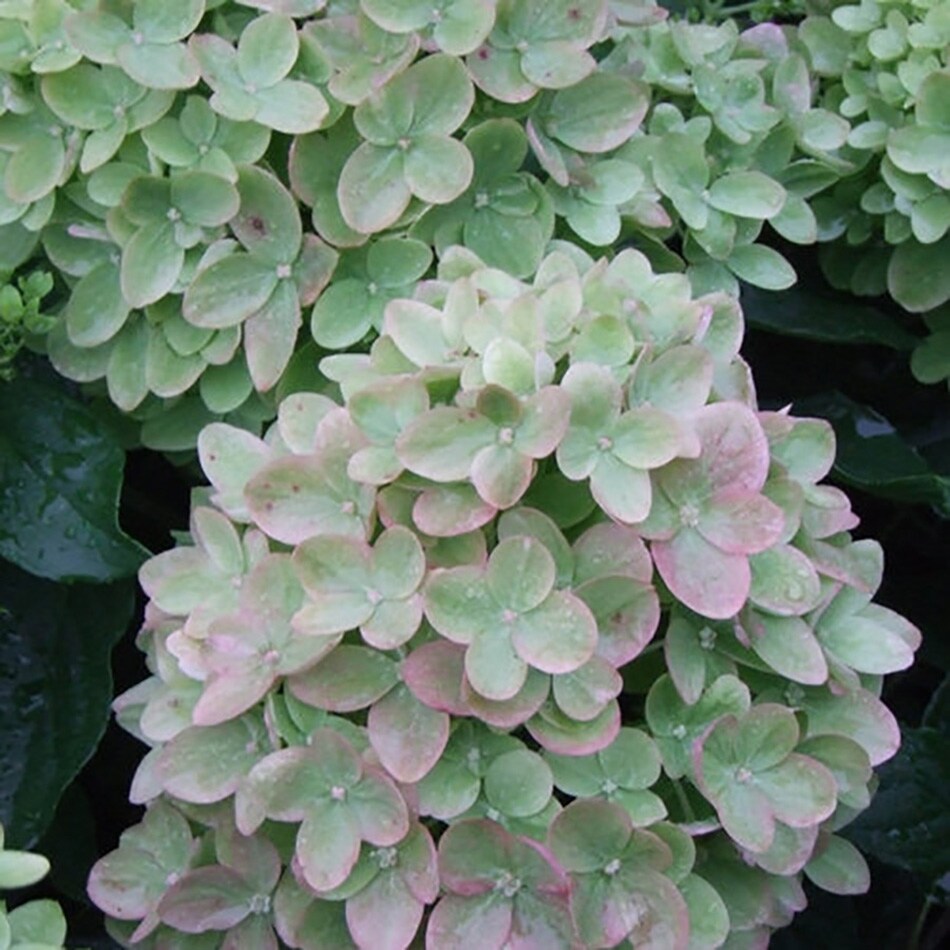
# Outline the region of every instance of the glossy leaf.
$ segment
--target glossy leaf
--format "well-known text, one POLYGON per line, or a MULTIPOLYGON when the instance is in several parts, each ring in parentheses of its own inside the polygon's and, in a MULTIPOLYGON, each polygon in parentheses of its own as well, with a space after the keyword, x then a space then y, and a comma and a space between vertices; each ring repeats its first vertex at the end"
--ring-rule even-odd
POLYGON ((934 471, 923 457, 905 441, 889 421, 872 409, 855 402, 843 394, 835 393, 801 402, 801 408, 828 419, 834 425, 838 449, 834 470, 846 483, 883 496, 913 502, 929 503, 944 517, 950 516, 950 478, 934 471))
POLYGON ((0 708, 4 709, 4 731, 0 749, 0 814, 9 847, 30 847, 52 820, 60 795, 94 751, 106 727, 113 690, 109 653, 130 622, 133 606, 132 590, 127 583, 62 585, 27 574, 7 562, 0 562, 0 599, 5 609, 0 617, 0 708))
POLYGON ((51 579, 110 581, 134 573, 147 552, 123 533, 115 522, 125 455, 88 407, 61 389, 36 380, 21 379, 14 385, 0 385, 0 519, 0 555, 30 572, 51 579), (31 405, 30 413, 23 413, 24 399, 31 405))

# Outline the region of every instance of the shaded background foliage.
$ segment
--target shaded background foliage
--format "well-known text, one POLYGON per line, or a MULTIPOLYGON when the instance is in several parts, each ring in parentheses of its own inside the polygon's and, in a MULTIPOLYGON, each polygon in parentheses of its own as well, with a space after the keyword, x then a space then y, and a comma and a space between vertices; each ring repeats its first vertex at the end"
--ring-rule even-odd
MULTIPOLYGON (((194 469, 173 467, 162 455, 142 450, 127 454, 122 480, 121 423, 92 412, 69 385, 49 375, 42 365, 26 362, 14 383, 0 384, 0 555, 0 703, 5 731, 0 747, 0 812, 11 846, 36 848, 52 858, 54 873, 44 888, 68 906, 73 945, 111 946, 84 894, 87 870, 139 816, 127 802, 128 782, 142 751, 136 742, 106 722, 109 698, 143 679, 144 667, 132 640, 141 618, 130 580, 146 548, 154 553, 173 545, 169 531, 186 528, 190 487, 200 481, 194 469), (60 511, 42 503, 47 486, 77 502, 60 511), (39 460, 33 440, 39 431, 49 451, 39 460)), ((924 633, 923 647, 912 670, 888 678, 884 698, 902 723, 904 748, 880 773, 880 788, 871 808, 845 832, 872 858, 872 890, 861 898, 837 898, 810 889, 811 905, 772 944, 778 948, 888 946, 937 947, 950 931, 950 686, 950 646, 941 626, 949 608, 945 570, 950 549, 945 521, 950 515, 950 421, 944 387, 922 387, 912 377, 906 360, 920 330, 891 300, 855 298, 826 285, 815 249, 781 247, 799 272, 799 285, 779 294, 744 288, 742 299, 750 329, 743 352, 754 369, 762 409, 776 409, 791 403, 796 414, 821 416, 833 423, 839 442, 833 480, 848 490, 862 523, 855 536, 880 539, 888 566, 879 601, 909 617, 924 633)), ((795 13, 796 4, 757 3, 750 12, 795 13)), ((725 11, 720 3, 668 3, 669 7, 725 11)))

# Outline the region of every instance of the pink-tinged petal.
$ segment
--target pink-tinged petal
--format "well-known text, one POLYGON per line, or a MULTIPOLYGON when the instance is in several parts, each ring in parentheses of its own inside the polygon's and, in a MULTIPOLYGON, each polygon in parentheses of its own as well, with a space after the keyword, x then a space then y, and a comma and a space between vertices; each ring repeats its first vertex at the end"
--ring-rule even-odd
POLYGON ((187 933, 201 933, 208 930, 226 930, 239 924, 251 911, 249 900, 254 894, 241 876, 229 868, 213 865, 192 870, 169 888, 158 905, 158 912, 162 922, 187 933))
POLYGON ((547 840, 556 858, 567 871, 585 873, 600 871, 612 859, 620 856, 626 847, 633 830, 630 818, 626 811, 620 806, 600 798, 578 798, 558 814, 551 823, 547 840))
POLYGON ((525 683, 515 696, 508 700, 500 701, 490 700, 482 696, 463 678, 461 686, 461 696, 466 705, 467 713, 498 729, 511 730, 530 719, 541 707, 547 698, 550 687, 550 680, 548 676, 529 668, 525 683))
POLYGON ((693 610, 712 619, 726 619, 736 614, 746 602, 751 582, 751 571, 746 556, 735 554, 727 554, 710 544, 695 530, 686 528, 669 541, 655 541, 652 546, 653 558, 661 577, 676 597, 693 610))
POLYGON ((585 602, 594 614, 598 630, 596 654, 614 667, 619 668, 639 655, 656 633, 660 617, 659 599, 654 588, 624 576, 609 575, 588 581, 573 590, 575 595, 585 602))
POLYGON ((426 950, 445 950, 450 947, 454 950, 502 950, 508 940, 512 919, 512 903, 494 891, 475 897, 463 897, 450 894, 442 898, 432 911, 426 931, 426 950))
POLYGON ((501 619, 502 609, 490 594, 484 582, 484 569, 477 566, 463 566, 449 569, 437 569, 430 572, 423 590, 426 617, 434 628, 445 637, 457 643, 467 644, 482 631, 496 628, 501 619))
POLYGON ((436 640, 422 645, 414 650, 403 662, 401 672, 403 680, 417 698, 431 708, 458 716, 466 716, 470 714, 469 706, 462 693, 465 651, 463 646, 444 640, 436 640))
POLYGON ((525 534, 509 536, 501 540, 490 556, 485 576, 485 582, 494 599, 504 608, 519 613, 533 610, 543 603, 555 586, 557 569, 554 558, 546 546, 538 539, 525 534))
POLYGON ((442 886, 448 892, 467 897, 493 891, 499 870, 509 866, 511 859, 511 850, 514 839, 512 835, 498 824, 485 819, 469 819, 450 825, 440 839, 438 849, 438 863, 439 875, 442 886))
POLYGON ((817 483, 828 474, 833 464, 835 453, 835 437, 833 429, 828 421, 821 419, 792 417, 783 412, 760 412, 759 417, 770 441, 772 457, 784 467, 792 478, 803 483, 817 483))
POLYGON ((574 581, 576 586, 590 579, 607 575, 619 575, 628 576, 645 584, 651 583, 653 569, 652 561, 644 543, 635 530, 625 526, 605 522, 591 527, 574 543, 573 548, 575 562, 574 581))
POLYGON ((811 627, 800 617, 775 617, 754 612, 743 615, 742 622, 750 637, 752 649, 774 670, 781 675, 798 683, 809 685, 820 685, 828 679, 828 667, 824 653, 811 627))
POLYGON ((710 499, 699 515, 696 527, 706 540, 725 553, 749 555, 763 551, 777 543, 784 529, 784 515, 779 507, 762 495, 751 495, 728 492, 722 492, 710 499))
POLYGON ((729 488, 757 491, 763 486, 768 473, 769 463, 768 441, 754 412, 745 405, 735 402, 723 402, 703 407, 694 418, 694 424, 702 445, 702 459, 710 475, 712 491, 729 488))
POLYGON ((358 946, 382 950, 405 950, 413 940, 422 918, 424 905, 416 900, 403 881, 394 870, 383 870, 365 888, 346 900, 346 917, 349 930, 358 946))
POLYGON ((556 458, 558 468, 566 478, 576 481, 588 478, 599 460, 600 454, 597 443, 598 436, 585 429, 571 427, 557 447, 556 458))
POLYGON ((724 794, 716 799, 713 803, 724 829, 734 841, 742 847, 754 853, 766 851, 773 843, 775 832, 775 818, 771 800, 754 784, 745 785, 735 784, 724 794))
POLYGON ((728 401, 705 406, 694 415, 693 421, 701 446, 701 455, 695 460, 676 459, 663 469, 660 476, 660 483, 675 506, 694 504, 720 490, 729 489, 754 493, 760 491, 765 482, 769 465, 768 441, 755 414, 746 406, 738 402, 728 401))
POLYGON ((170 874, 180 875, 189 867, 197 847, 185 817, 161 798, 150 806, 141 823, 123 832, 120 846, 96 862, 89 875, 88 892, 97 906, 111 916, 121 920, 136 920, 145 917, 157 904, 167 887, 167 879, 170 874))
POLYGON ((156 767, 165 791, 179 799, 197 804, 211 804, 229 797, 265 751, 263 729, 253 717, 244 717, 208 727, 189 727, 164 746, 159 754, 156 767))
POLYGON ((367 724, 370 742, 385 769, 399 782, 413 784, 427 774, 440 758, 448 740, 450 720, 448 715, 422 704, 404 685, 399 685, 374 705, 369 712, 367 724))
POLYGON ((420 415, 406 427, 396 441, 396 453, 403 465, 411 471, 437 482, 451 482, 465 479, 476 456, 483 448, 494 443, 497 437, 497 427, 486 417, 474 411, 446 406, 439 406, 420 415))
POLYGON ((865 859, 853 844, 842 837, 831 834, 816 850, 816 854, 805 867, 805 876, 823 890, 840 895, 864 894, 870 889, 870 872, 865 859))
POLYGON ((204 428, 198 437, 198 450, 202 468, 216 490, 213 501, 227 513, 241 522, 250 520, 243 494, 244 485, 272 458, 272 451, 265 442, 245 430, 222 423, 212 423, 204 428))
POLYGON ((768 851, 754 856, 754 863, 771 874, 782 876, 798 875, 814 852, 820 829, 818 825, 809 825, 802 828, 794 828, 779 822, 776 826, 776 831, 772 845, 768 851))
POLYGON ((358 823, 359 833, 363 839, 376 846, 388 847, 399 843, 409 831, 409 814, 405 800, 394 782, 380 769, 367 767, 361 781, 347 792, 347 802, 358 823))
POLYGON ((552 685, 555 699, 560 709, 572 718, 581 721, 588 721, 596 717, 608 703, 619 695, 623 686, 622 678, 613 666, 596 655, 574 672, 553 677, 552 685))
POLYGON ((298 546, 293 555, 293 563, 299 579, 309 595, 309 600, 294 619, 294 627, 309 636, 322 636, 343 633, 358 626, 371 617, 375 607, 370 595, 370 548, 362 539, 336 535, 321 535, 309 539, 298 546))
POLYGON ((222 674, 212 674, 206 682, 201 696, 195 706, 192 715, 193 724, 200 726, 211 726, 236 718, 258 703, 273 685, 276 679, 274 668, 259 661, 259 666, 222 674))
POLYGON ((278 943, 269 918, 261 915, 252 915, 228 932, 220 950, 278 950, 278 943))
POLYGON ((252 478, 245 489, 245 499, 256 524, 269 536, 285 544, 297 544, 313 536, 321 534, 345 534, 361 539, 366 537, 365 513, 371 506, 372 488, 353 484, 350 490, 342 494, 335 492, 330 479, 330 467, 320 456, 282 457, 267 465, 252 478))
POLYGON ((597 643, 597 624, 592 613, 583 601, 566 591, 555 590, 540 605, 517 618, 512 628, 511 641, 518 656, 533 667, 547 673, 555 674, 572 672, 588 661, 593 654, 597 643))
POLYGON ((274 845, 265 836, 245 836, 228 822, 217 825, 215 831, 215 848, 220 864, 236 871, 256 893, 270 893, 276 886, 282 871, 281 859, 274 845))
POLYGON ((636 407, 623 414, 614 426, 611 438, 613 443, 611 450, 614 455, 631 468, 650 469, 662 466, 680 454, 685 447, 680 423, 676 418, 661 410, 650 407, 636 407))
POLYGON ((592 495, 604 511, 613 518, 625 524, 637 524, 644 521, 650 513, 653 495, 650 477, 646 471, 630 467, 612 454, 604 452, 590 476, 590 487, 592 495))
POLYGON ((403 526, 397 525, 386 529, 375 541, 372 554, 372 580, 374 588, 387 600, 398 600, 407 598, 415 592, 425 576, 426 570, 425 556, 420 541, 414 532, 403 526))
POLYGON ((294 746, 279 750, 268 755, 256 764, 240 785, 235 800, 235 819, 238 830, 245 835, 253 834, 266 818, 270 817, 280 821, 301 821, 305 816, 310 800, 325 796, 334 782, 348 786, 358 780, 361 774, 361 767, 356 754, 341 738, 329 739, 324 730, 317 734, 318 748, 328 762, 327 776, 316 768, 310 747, 294 746))
POLYGON ((805 487, 805 506, 802 512, 802 523, 808 534, 815 538, 825 538, 843 531, 851 530, 858 525, 860 520, 852 510, 849 498, 843 491, 832 486, 819 485, 805 487))
POLYGON ((404 882, 415 899, 424 904, 433 903, 439 895, 440 887, 436 847, 430 833, 425 826, 417 822, 412 825, 405 839, 398 846, 399 858, 397 872, 404 882))
POLYGON ((295 858, 291 869, 285 873, 274 896, 273 905, 274 927, 288 947, 326 946, 344 950, 356 950, 346 924, 344 902, 315 899, 313 892, 301 881, 302 876, 295 858))
POLYGON ((566 894, 550 894, 536 895, 531 892, 519 894, 515 903, 511 930, 507 946, 514 950, 572 950, 577 946, 575 929, 571 917, 566 894))
POLYGON ((826 735, 841 735, 852 739, 865 749, 872 765, 878 765, 891 758, 898 750, 900 743, 900 731, 896 719, 887 707, 870 692, 861 689, 842 695, 836 695, 824 690, 807 690, 807 698, 804 705, 807 711, 807 737, 826 735))
POLYGON ((514 443, 517 450, 535 459, 543 458, 553 453, 567 430, 570 417, 570 396, 557 386, 546 386, 524 402, 524 414, 515 432, 514 443))
POLYGON ((526 724, 526 728, 535 740, 547 750, 556 754, 573 756, 590 755, 606 748, 613 742, 620 730, 621 719, 619 704, 613 700, 595 719, 584 723, 577 722, 568 718, 549 702, 526 724))
POLYGON ((914 651, 919 643, 919 631, 897 614, 875 604, 870 604, 857 612, 828 623, 819 621, 816 632, 821 643, 828 655, 861 673, 885 674, 908 668, 912 664, 914 651))
POLYGON ((395 662, 383 653, 366 647, 342 643, 318 664, 306 671, 287 679, 287 685, 293 695, 307 704, 334 712, 351 712, 368 707, 387 693, 398 682, 398 670, 395 662))
POLYGON ((306 884, 318 891, 331 890, 344 882, 356 863, 360 850, 360 837, 356 819, 345 803, 330 798, 310 803, 298 833, 295 852, 306 884))
POLYGON ((435 537, 451 537, 477 530, 492 520, 497 512, 495 507, 482 499, 470 484, 453 484, 426 489, 418 496, 412 511, 412 518, 419 530, 435 537))
POLYGON ((480 497, 488 504, 497 509, 510 508, 521 498, 530 486, 535 467, 533 460, 509 444, 492 444, 479 451, 472 462, 471 469, 471 480, 480 497))
POLYGON ((515 696, 522 687, 527 677, 528 665, 518 654, 512 646, 510 631, 505 623, 495 627, 483 630, 472 640, 465 657, 465 671, 467 679, 473 688, 488 699, 500 701, 508 700, 515 696))
POLYGON ((171 614, 182 615, 189 613, 203 601, 216 574, 209 562, 207 555, 197 547, 179 547, 161 553, 145 562, 139 572, 139 580, 148 597, 164 611, 171 614))
POLYGON ((299 296, 292 280, 286 279, 280 281, 264 305, 243 323, 244 348, 249 372, 256 390, 264 392, 272 388, 285 370, 293 352, 299 326, 301 322, 299 296))
POLYGON ((287 676, 301 672, 319 662, 337 646, 342 639, 342 634, 317 637, 308 636, 303 633, 299 635, 294 631, 288 644, 282 648, 280 658, 276 666, 276 670, 280 675, 287 676))
POLYGON ((780 765, 756 775, 756 780, 767 796, 777 819, 794 828, 802 828, 819 824, 834 812, 837 802, 837 784, 833 775, 828 768, 810 757, 793 752, 780 765))
POLYGON ((404 645, 412 638, 421 623, 423 614, 423 601, 418 593, 404 600, 384 601, 377 606, 372 616, 360 626, 360 632, 365 642, 379 650, 392 650, 404 645))
MULTIPOLYGON (((663 487, 661 481, 655 474, 652 480, 652 495, 650 511, 646 519, 637 525, 636 532, 646 539, 654 539, 667 540, 673 537, 682 526, 680 508, 673 504, 663 487)), ((682 464, 681 460, 674 460, 669 467, 678 466, 682 464)))

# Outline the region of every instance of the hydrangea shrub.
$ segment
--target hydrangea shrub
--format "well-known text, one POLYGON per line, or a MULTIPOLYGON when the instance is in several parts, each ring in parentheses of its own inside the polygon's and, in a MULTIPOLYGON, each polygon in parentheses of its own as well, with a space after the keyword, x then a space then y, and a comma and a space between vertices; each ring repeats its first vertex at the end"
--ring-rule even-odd
MULTIPOLYGON (((0 946, 14 950, 33 950, 39 948, 54 950, 63 950, 67 929, 66 919, 60 907, 55 901, 47 899, 35 899, 8 910, 5 901, 0 900, 0 946)), ((5 849, 3 824, 0 824, 0 890, 4 891, 27 887, 41 881, 50 870, 50 862, 42 855, 24 851, 5 849)))
POLYGON ((408 947, 424 933, 426 947, 761 946, 803 906, 802 875, 837 894, 866 888, 868 867, 839 830, 869 802, 872 768, 897 751, 898 727, 879 697, 881 675, 909 666, 920 635, 910 623, 873 601, 883 568, 879 545, 850 537, 857 521, 842 493, 822 483, 835 449, 827 423, 758 410, 748 368, 739 355, 743 319, 735 299, 721 292, 694 297, 684 275, 656 275, 638 250, 595 261, 574 249, 549 253, 531 281, 518 280, 456 247, 445 252, 435 277, 388 304, 370 353, 325 357, 322 370, 339 384, 339 397, 303 392, 287 397, 263 439, 223 422, 202 431, 198 451, 212 489, 195 497, 189 541, 148 561, 140 576, 151 603, 140 639, 153 675, 116 701, 121 723, 151 747, 133 780, 132 799, 147 806, 146 820, 93 868, 89 890, 127 946, 408 947), (619 362, 616 346, 595 345, 606 327, 608 340, 630 338, 637 357, 619 362))
POLYGON ((142 439, 158 449, 191 449, 203 423, 224 418, 252 428, 274 414, 280 397, 312 381, 315 349, 346 349, 380 331, 384 302, 407 291, 451 245, 465 244, 487 263, 520 278, 533 276, 553 235, 565 237, 591 250, 633 241, 663 270, 686 270, 696 291, 737 290, 739 280, 774 290, 790 286, 796 274, 763 232, 799 245, 835 239, 825 259, 832 279, 862 292, 888 290, 936 330, 914 360, 921 379, 941 379, 945 336, 943 267, 948 221, 945 173, 946 0, 874 0, 808 16, 798 26, 761 23, 742 32, 732 19, 716 24, 675 21, 651 0, 437 3, 348 0, 255 3, 232 0, 11 0, 0 12, 0 271, 13 272, 39 249, 55 267, 67 298, 59 320, 39 334, 57 370, 100 391, 144 423, 142 439))
MULTIPOLYGON (((883 571, 881 547, 851 535, 858 522, 843 492, 824 483, 836 449, 827 423, 759 409, 742 345, 739 281, 779 291, 796 279, 774 241, 875 243, 878 210, 899 271, 906 256, 942 248, 944 43, 946 0, 869 1, 788 25, 680 22, 647 0, 13 0, 0 6, 0 269, 10 274, 42 254, 56 273, 57 314, 27 328, 58 370, 138 419, 147 446, 197 452, 210 487, 195 491, 188 537, 145 564, 139 576, 149 602, 140 640, 152 676, 115 701, 120 723, 149 746, 129 794, 147 813, 93 869, 88 887, 122 945, 147 948, 500 947, 761 947, 805 905, 802 877, 836 894, 866 889, 868 866, 840 830, 870 802, 874 768, 898 749, 898 725, 880 699, 883 675, 909 667, 921 636, 910 623, 873 601, 883 571), (863 221, 835 231, 840 200, 863 221)), ((922 306, 889 288, 912 311, 939 308, 939 286, 922 306)))

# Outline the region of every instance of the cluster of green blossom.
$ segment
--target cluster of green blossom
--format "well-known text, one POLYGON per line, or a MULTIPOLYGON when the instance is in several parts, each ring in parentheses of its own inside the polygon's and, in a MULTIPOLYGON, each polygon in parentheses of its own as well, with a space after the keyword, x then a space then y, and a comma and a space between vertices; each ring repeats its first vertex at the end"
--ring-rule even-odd
MULTIPOLYGON (((0 901, 0 950, 62 950, 66 936, 66 920, 59 905, 52 900, 40 899, 22 904, 11 911, 7 910, 5 901, 0 901)), ((42 880, 50 870, 49 860, 39 855, 28 852, 5 849, 4 830, 0 823, 0 891, 30 886, 42 880)))
MULTIPOLYGON (((879 699, 882 675, 910 665, 919 632, 872 600, 881 578, 881 548, 848 535, 857 522, 841 492, 822 484, 835 450, 827 424, 758 410, 741 343, 738 279, 777 290, 794 282, 792 267, 761 236, 767 224, 788 242, 813 243, 827 226, 822 196, 863 168, 850 122, 812 89, 827 28, 674 22, 650 0, 8 0, 0 3, 0 266, 10 273, 41 252, 55 268, 66 300, 45 347, 61 374, 103 388, 156 448, 197 449, 213 489, 195 497, 190 541, 147 562, 140 579, 151 600, 141 641, 154 675, 116 701, 120 721, 150 746, 131 789, 148 814, 92 872, 90 891, 124 944, 165 948, 407 947, 422 936, 431 950, 543 946, 760 947, 804 905, 801 877, 843 894, 866 887, 867 866, 838 830, 868 803, 871 769, 897 750, 897 724, 879 699)), ((940 122, 928 92, 914 114, 940 122)))
MULTIPOLYGON (((97 384, 118 407, 144 421, 143 440, 156 448, 191 449, 202 425, 219 418, 257 429, 287 392, 320 385, 313 368, 320 349, 349 349, 379 331, 384 302, 409 290, 446 248, 459 243, 516 277, 531 277, 553 236, 594 248, 633 242, 664 270, 687 270, 696 292, 738 288, 737 278, 775 290, 791 285, 795 273, 778 252, 758 239, 766 223, 789 242, 806 243, 835 234, 830 206, 815 197, 843 179, 852 185, 884 106, 901 121, 912 107, 864 95, 873 117, 855 128, 840 114, 834 89, 814 103, 811 78, 858 61, 867 44, 826 19, 810 17, 801 28, 761 24, 741 34, 733 21, 714 25, 673 21, 651 0, 476 0, 7 0, 0 9, 0 265, 10 270, 42 251, 69 292, 46 347, 57 370, 76 381, 97 384)), ((914 14, 913 83, 936 70, 916 114, 939 124, 936 101, 948 77, 934 44, 945 32, 946 0, 897 5, 914 14)), ((948 198, 941 193, 913 204, 929 240, 948 198)), ((900 171, 917 189, 943 187, 923 174, 900 171)), ((940 131, 928 152, 937 163, 940 131)))
POLYGON ((808 17, 797 31, 820 83, 819 102, 851 123, 844 154, 855 170, 813 203, 820 222, 819 240, 830 242, 821 255, 825 271, 832 283, 857 294, 876 295, 888 292, 907 310, 922 313, 931 333, 915 352, 911 367, 922 382, 936 382, 950 376, 950 281, 946 266, 950 252, 950 7, 948 0, 861 0, 860 4, 838 5, 828 17, 808 17))
POLYGON ((655 275, 644 255, 631 249, 598 262, 568 244, 543 259, 532 281, 520 281, 459 247, 445 250, 435 278, 387 304, 371 351, 324 357, 320 370, 339 384, 339 396, 291 394, 263 439, 223 422, 202 430, 198 453, 212 487, 195 497, 189 541, 146 562, 139 577, 151 600, 140 640, 154 675, 116 700, 119 722, 150 746, 131 787, 148 814, 92 871, 89 890, 126 946, 239 948, 410 947, 421 929, 431 950, 510 947, 760 947, 805 904, 801 875, 836 893, 857 892, 868 885, 865 861, 838 831, 868 804, 872 769, 898 748, 897 723, 878 698, 883 674, 908 667, 920 638, 913 625, 872 601, 883 569, 880 546, 849 536, 857 521, 841 491, 819 483, 833 463, 833 437, 827 423, 757 410, 749 370, 738 354, 744 326, 736 300, 722 291, 694 298, 685 275, 655 275))

